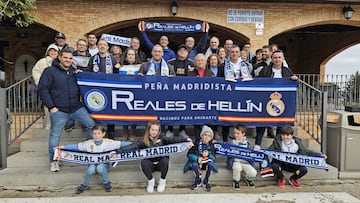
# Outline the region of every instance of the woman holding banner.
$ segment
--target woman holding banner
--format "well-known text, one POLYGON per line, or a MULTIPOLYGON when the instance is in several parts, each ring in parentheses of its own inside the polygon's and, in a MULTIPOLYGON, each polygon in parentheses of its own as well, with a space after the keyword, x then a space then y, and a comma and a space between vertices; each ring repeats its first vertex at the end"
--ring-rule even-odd
MULTIPOLYGON (((137 75, 140 67, 141 63, 140 59, 134 48, 128 47, 124 52, 124 53, 120 59, 120 68, 119 73, 125 75, 137 75)), ((123 129, 127 140, 133 141, 135 140, 136 132, 136 125, 131 125, 131 129, 129 131, 129 126, 124 124, 123 129)))

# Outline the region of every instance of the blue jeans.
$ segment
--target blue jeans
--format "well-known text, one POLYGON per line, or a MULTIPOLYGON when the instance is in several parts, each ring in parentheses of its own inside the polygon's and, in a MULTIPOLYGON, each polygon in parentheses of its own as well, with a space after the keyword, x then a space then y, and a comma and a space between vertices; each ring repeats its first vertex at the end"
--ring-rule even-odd
POLYGON ((97 173, 102 177, 103 183, 103 184, 107 184, 109 182, 108 171, 109 166, 107 163, 103 163, 101 164, 93 165, 89 165, 85 174, 84 177, 83 185, 86 186, 88 186, 90 181, 91 176, 96 173, 97 173))
POLYGON ((50 112, 51 127, 50 131, 49 142, 49 146, 48 150, 50 158, 50 161, 52 161, 54 155, 54 151, 53 148, 59 146, 60 142, 60 138, 62 134, 64 127, 68 120, 72 119, 74 120, 78 120, 87 127, 87 139, 91 139, 92 137, 92 129, 95 124, 94 120, 91 118, 84 106, 73 113, 67 113, 59 111, 52 113, 50 112))

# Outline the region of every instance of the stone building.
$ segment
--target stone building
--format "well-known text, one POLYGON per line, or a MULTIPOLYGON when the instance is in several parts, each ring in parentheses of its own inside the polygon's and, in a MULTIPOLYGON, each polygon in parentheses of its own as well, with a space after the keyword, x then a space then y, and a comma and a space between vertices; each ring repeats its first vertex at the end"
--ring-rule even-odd
MULTIPOLYGON (((177 13, 173 16, 170 7, 173 0, 110 0, 106 1, 92 0, 65 0, 61 1, 39 0, 36 3, 37 8, 29 13, 35 17, 35 23, 26 28, 17 28, 7 25, 0 25, 0 56, 8 61, 15 62, 12 65, 0 60, 0 66, 6 73, 6 83, 12 83, 20 80, 31 73, 31 69, 34 63, 44 55, 47 46, 54 41, 56 32, 63 32, 67 37, 67 42, 74 47, 77 39, 82 38, 89 32, 94 32, 98 37, 105 33, 128 37, 137 36, 142 39, 137 27, 139 20, 159 22, 182 22, 207 21, 210 25, 209 37, 216 36, 220 38, 220 44, 224 43, 226 39, 233 39, 234 43, 240 46, 246 42, 251 42, 253 51, 267 44, 276 43, 285 53, 287 62, 295 73, 308 73, 323 74, 326 62, 339 52, 360 42, 360 1, 301 0, 249 0, 245 1, 237 0, 216 1, 212 0, 176 0, 178 7, 177 13), (344 6, 350 6, 355 12, 351 19, 345 19, 343 11, 344 6), (242 22, 248 16, 251 22, 242 22), (251 14, 255 14, 258 18, 251 19, 251 14)), ((167 33, 170 40, 170 47, 175 48, 181 44, 189 34, 167 33)), ((158 40, 161 33, 152 33, 148 35, 154 43, 158 40)), ((193 33, 194 39, 199 40, 200 34, 193 33)), ((146 47, 142 40, 142 50, 147 51, 146 47)))

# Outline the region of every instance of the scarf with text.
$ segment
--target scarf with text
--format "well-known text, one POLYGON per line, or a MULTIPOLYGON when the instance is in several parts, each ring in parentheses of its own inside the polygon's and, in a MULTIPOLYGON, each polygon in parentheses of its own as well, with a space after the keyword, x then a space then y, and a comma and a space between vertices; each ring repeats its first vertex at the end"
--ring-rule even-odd
POLYGON ((101 63, 101 59, 99 54, 95 55, 94 59, 93 60, 93 66, 92 71, 95 72, 100 72, 104 73, 109 74, 113 73, 113 63, 111 57, 111 56, 107 51, 105 59, 105 69, 104 71, 101 63))
POLYGON ((162 57, 161 62, 162 63, 155 63, 153 58, 152 57, 148 64, 146 75, 157 75, 157 71, 160 67, 160 75, 163 76, 168 76, 170 75, 170 71, 168 65, 164 59, 162 57))
POLYGON ((111 163, 115 162, 119 162, 137 160, 152 158, 172 155, 174 154, 183 153, 187 152, 192 143, 188 142, 184 142, 156 147, 141 149, 119 152, 113 152, 93 153, 77 151, 60 149, 56 149, 54 155, 53 160, 61 161, 80 164, 97 164, 111 162, 111 163))
POLYGON ((261 163, 260 166, 260 171, 261 177, 265 177, 274 176, 273 171, 271 167, 270 162, 267 156, 263 152, 254 150, 249 148, 242 147, 240 146, 217 142, 217 143, 214 144, 215 148, 217 154, 228 157, 233 158, 241 159, 250 162, 257 162, 261 163))
POLYGON ((130 47, 131 43, 131 38, 123 37, 114 35, 106 34, 102 34, 101 39, 103 39, 109 43, 112 44, 119 45, 123 46, 130 47))
POLYGON ((230 58, 229 60, 225 60, 224 69, 225 74, 225 78, 233 77, 236 79, 240 78, 242 76, 247 77, 251 76, 251 72, 248 65, 243 61, 239 58, 237 64, 231 63, 230 58))
POLYGON ((313 168, 328 170, 328 166, 325 161, 324 157, 317 155, 311 155, 299 154, 287 152, 276 151, 264 149, 258 151, 251 149, 229 144, 221 143, 215 143, 214 145, 217 154, 228 157, 242 159, 251 162, 261 162, 260 169, 260 173, 262 177, 271 176, 271 173, 268 173, 271 167, 269 161, 268 156, 275 159, 288 163, 313 168))

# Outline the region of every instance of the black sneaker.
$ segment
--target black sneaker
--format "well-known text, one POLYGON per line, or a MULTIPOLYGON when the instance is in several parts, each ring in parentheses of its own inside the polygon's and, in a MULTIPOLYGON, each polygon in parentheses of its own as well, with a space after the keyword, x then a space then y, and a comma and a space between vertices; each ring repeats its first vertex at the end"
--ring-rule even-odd
POLYGON ((240 190, 240 185, 239 181, 233 181, 233 188, 236 190, 240 190))
POLYGON ((253 188, 255 188, 256 187, 252 180, 251 180, 244 178, 244 182, 246 183, 248 187, 253 188))
POLYGON ((82 184, 77 188, 77 192, 75 193, 79 194, 83 193, 87 188, 88 187, 82 184))
POLYGON ((201 180, 195 180, 194 184, 191 186, 191 190, 196 190, 200 188, 201 186, 201 180))
POLYGON ((112 191, 112 187, 110 182, 109 182, 105 184, 104 187, 106 192, 111 192, 112 191))
POLYGON ((74 128, 74 126, 68 126, 70 127, 66 127, 63 129, 67 132, 71 132, 74 128))
POLYGON ((210 190, 211 192, 211 186, 207 183, 209 182, 203 182, 203 186, 204 190, 209 192, 210 190))

